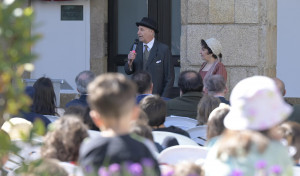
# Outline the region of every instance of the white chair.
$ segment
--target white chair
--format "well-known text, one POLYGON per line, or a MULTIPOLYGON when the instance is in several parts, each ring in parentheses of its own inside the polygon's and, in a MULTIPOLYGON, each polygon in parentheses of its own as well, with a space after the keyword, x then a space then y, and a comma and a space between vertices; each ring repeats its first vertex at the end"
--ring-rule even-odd
POLYGON ((42 144, 42 140, 38 137, 32 139, 31 143, 25 142, 21 140, 12 140, 12 141, 20 150, 17 155, 13 154, 14 153, 9 154, 9 156, 8 160, 5 164, 4 167, 7 171, 12 172, 21 166, 22 162, 28 163, 30 162, 41 158, 40 149, 42 144))
POLYGON ((43 115, 50 120, 52 122, 53 122, 59 119, 59 116, 49 115, 43 115))
POLYGON ((293 172, 294 172, 293 176, 300 176, 300 167, 296 166, 293 167, 293 172))
POLYGON ((193 128, 187 130, 187 131, 189 134, 191 138, 192 139, 196 142, 202 146, 204 146, 204 145, 206 141, 206 133, 207 125, 203 125, 201 126, 197 126, 193 128))
POLYGON ((152 132, 154 140, 154 141, 160 143, 158 144, 162 144, 165 138, 169 136, 174 137, 176 138, 180 146, 181 145, 191 145, 198 146, 198 144, 196 142, 189 138, 185 136, 178 134, 170 132, 160 131, 154 131, 152 132))
POLYGON ((92 130, 88 130, 88 134, 90 138, 94 138, 101 135, 101 132, 99 131, 92 130))
POLYGON ((69 175, 70 176, 84 176, 84 175, 80 167, 66 162, 59 162, 59 165, 65 169, 65 170, 69 175))
POLYGON ((158 160, 160 164, 166 164, 173 165, 179 162, 186 161, 194 162, 198 162, 199 160, 203 160, 206 158, 208 150, 207 149, 207 148, 199 146, 181 145, 177 146, 173 146, 166 149, 161 152, 158 157, 158 160))
POLYGON ((188 117, 174 116, 173 115, 166 117, 166 119, 164 125, 165 127, 174 126, 178 127, 184 130, 187 130, 194 127, 198 124, 198 121, 194 119, 188 117))

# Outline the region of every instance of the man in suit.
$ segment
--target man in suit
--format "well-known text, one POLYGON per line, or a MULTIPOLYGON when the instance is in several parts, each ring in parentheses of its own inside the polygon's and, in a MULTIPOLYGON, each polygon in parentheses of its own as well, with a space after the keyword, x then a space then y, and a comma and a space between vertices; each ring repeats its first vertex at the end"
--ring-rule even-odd
POLYGON ((172 58, 171 53, 168 46, 160 42, 155 39, 155 33, 158 33, 157 25, 155 21, 151 20, 150 18, 144 17, 141 21, 136 23, 138 30, 137 34, 139 39, 137 46, 135 51, 131 51, 128 55, 128 61, 125 65, 125 72, 129 75, 134 73, 140 70, 145 70, 151 75, 153 83, 153 94, 158 94, 165 97, 169 97, 170 92, 174 82, 174 71, 172 58))
POLYGON ((195 119, 197 115, 197 107, 199 102, 202 97, 203 83, 201 76, 197 72, 193 71, 185 71, 180 74, 178 82, 178 85, 180 89, 180 97, 177 97, 168 101, 167 104, 167 116, 173 115, 193 118, 195 119))
POLYGON ((229 101, 226 98, 225 100, 225 96, 228 91, 224 77, 221 75, 209 75, 204 81, 204 93, 205 93, 212 96, 219 98, 221 102, 226 104, 230 105, 229 101))

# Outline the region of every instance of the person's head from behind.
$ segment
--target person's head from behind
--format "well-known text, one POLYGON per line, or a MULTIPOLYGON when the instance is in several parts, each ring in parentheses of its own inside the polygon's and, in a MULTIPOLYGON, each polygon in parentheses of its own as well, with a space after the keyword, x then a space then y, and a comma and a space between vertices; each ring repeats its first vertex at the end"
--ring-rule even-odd
POLYGON ((299 164, 300 154, 300 124, 296 122, 284 122, 278 127, 278 131, 280 135, 281 138, 284 139, 287 146, 290 147, 290 151, 289 149, 290 154, 293 158, 296 164, 299 164))
POLYGON ((150 140, 151 141, 153 141, 152 129, 151 128, 149 125, 142 123, 141 123, 137 121, 132 124, 132 128, 131 126, 130 132, 138 135, 150 140))
POLYGON ((226 92, 227 94, 227 89, 225 80, 223 76, 221 75, 210 75, 204 79, 204 92, 208 94, 208 95, 217 96, 225 96, 226 92))
POLYGON ((99 130, 98 127, 95 126, 89 114, 90 110, 90 108, 89 107, 77 106, 71 106, 69 107, 65 110, 64 115, 72 115, 80 118, 83 122, 83 123, 87 125, 90 130, 99 130))
POLYGON ((94 130, 99 131, 99 129, 94 123, 91 117, 90 116, 90 109, 89 107, 77 106, 71 106, 67 108, 64 114, 65 115, 74 115, 80 117, 80 118, 83 122, 87 126, 89 130, 94 130))
POLYGON ((56 104, 56 98, 52 82, 49 78, 43 77, 41 77, 35 82, 33 86, 35 91, 34 95, 33 106, 33 111, 36 113, 46 115, 55 115, 56 113, 55 109, 56 107, 55 102, 56 104))
POLYGON ((173 176, 205 176, 204 171, 201 166, 198 165, 192 162, 184 161, 181 162, 176 164, 175 167, 173 176))
POLYGON ((184 94, 188 92, 202 92, 203 86, 203 82, 201 76, 196 71, 188 70, 189 71, 185 71, 181 72, 178 81, 178 85, 182 94, 184 94))
POLYGON ((206 96, 203 96, 198 104, 197 111, 197 116, 198 124, 201 125, 205 125, 207 123, 208 119, 209 116, 212 111, 219 106, 220 102, 219 98, 208 95, 204 95, 206 96))
POLYGON ((143 99, 140 103, 140 106, 142 110, 146 113, 149 119, 149 125, 152 127, 158 127, 162 125, 165 121, 167 111, 166 108, 166 104, 164 100, 160 97, 156 95, 152 95, 154 96, 148 96, 143 99))
POLYGON ((140 109, 140 114, 138 119, 137 120, 138 123, 144 124, 148 125, 149 124, 149 120, 148 115, 143 111, 145 110, 140 109))
POLYGON ((88 137, 87 128, 79 118, 71 115, 67 115, 60 118, 53 123, 50 128, 45 137, 44 144, 41 150, 41 153, 44 158, 52 158, 67 162, 73 161, 77 161, 78 158, 80 145, 85 138, 88 137))
POLYGON ((89 71, 83 71, 81 72, 76 76, 75 81, 77 87, 77 91, 81 94, 87 94, 87 88, 88 84, 94 80, 95 76, 93 72, 89 71))
POLYGON ((135 105, 136 88, 135 84, 130 80, 126 79, 124 75, 116 73, 109 73, 98 76, 94 81, 89 84, 88 89, 88 102, 91 109, 90 114, 96 126, 100 127, 101 130, 109 128, 116 132, 116 130, 121 130, 129 132, 130 126, 131 121, 137 119, 139 115, 139 107, 135 105))
POLYGON ((138 71, 133 74, 131 78, 133 82, 135 82, 137 86, 137 90, 138 94, 150 94, 152 93, 153 85, 152 81, 151 76, 148 72, 144 71, 138 71))
POLYGON ((278 78, 273 78, 273 80, 274 80, 276 85, 281 92, 282 96, 285 96, 286 92, 285 85, 283 81, 278 78))
POLYGON ((226 115, 227 115, 230 110, 230 106, 226 104, 222 103, 220 103, 219 107, 216 108, 210 113, 207 124, 207 140, 209 140, 214 137, 221 135, 225 129, 224 123, 224 119, 226 115))

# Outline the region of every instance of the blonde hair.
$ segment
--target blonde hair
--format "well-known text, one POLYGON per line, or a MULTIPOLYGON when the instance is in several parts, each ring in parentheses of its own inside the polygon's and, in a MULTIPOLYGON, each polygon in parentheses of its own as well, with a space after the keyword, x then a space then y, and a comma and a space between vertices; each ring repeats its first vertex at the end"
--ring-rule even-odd
POLYGON ((204 171, 201 166, 194 164, 196 163, 186 161, 182 161, 184 162, 181 162, 175 165, 174 174, 173 176, 204 176, 204 171))

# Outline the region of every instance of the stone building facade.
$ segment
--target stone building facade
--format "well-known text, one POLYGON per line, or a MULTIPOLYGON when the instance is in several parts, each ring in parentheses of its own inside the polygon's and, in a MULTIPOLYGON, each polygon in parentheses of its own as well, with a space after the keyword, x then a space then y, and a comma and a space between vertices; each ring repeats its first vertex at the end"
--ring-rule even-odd
MULTIPOLYGON (((219 39, 223 47, 223 62, 227 69, 228 73, 228 85, 231 90, 237 82, 246 77, 254 75, 259 75, 276 76, 276 54, 277 32, 277 5, 276 0, 206 0, 181 0, 181 20, 182 24, 181 29, 181 70, 192 69, 198 71, 200 66, 203 62, 200 58, 200 40, 212 37, 219 39)), ((91 70, 98 74, 106 72, 107 64, 107 29, 108 17, 107 0, 99 0, 95 1, 90 1, 91 5, 91 70)))
MULTIPOLYGON (((181 43, 180 54, 181 70, 192 69, 198 71, 203 61, 200 58, 200 40, 214 37, 221 41, 223 48, 223 62, 228 72, 228 86, 231 91, 236 83, 244 78, 255 75, 264 75, 273 77, 276 76, 276 69, 277 25, 277 0, 181 0, 181 43)), ((97 74, 103 73, 107 72, 107 53, 108 0, 90 0, 90 27, 91 31, 90 46, 90 62, 91 70, 97 74)))
POLYGON ((259 75, 276 76, 276 51, 277 29, 277 12, 276 1, 272 0, 211 0, 181 0, 182 25, 181 46, 181 67, 183 70, 188 69, 198 70, 202 62, 200 58, 200 40, 214 37, 220 40, 223 48, 223 62, 228 72, 228 85, 231 90, 237 82, 246 77, 254 75, 259 75))

